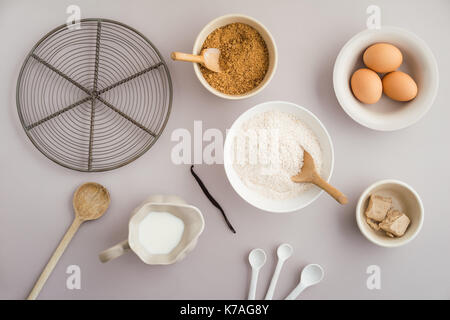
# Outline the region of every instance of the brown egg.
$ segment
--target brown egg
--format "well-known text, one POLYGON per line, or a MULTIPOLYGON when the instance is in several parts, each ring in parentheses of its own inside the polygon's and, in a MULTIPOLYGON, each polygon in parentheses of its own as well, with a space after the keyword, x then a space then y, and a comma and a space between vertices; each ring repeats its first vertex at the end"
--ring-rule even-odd
POLYGON ((394 71, 402 64, 403 58, 401 51, 396 47, 390 44, 386 43, 378 43, 371 46, 366 49, 363 55, 363 60, 365 65, 369 68, 376 72, 381 73, 385 73, 394 71))
POLYGON ((352 75, 351 80, 351 88, 353 93, 358 100, 364 103, 368 104, 372 104, 377 102, 381 98, 382 94, 382 83, 380 78, 377 73, 371 70, 363 68, 358 70, 352 75))
POLYGON ((397 71, 389 73, 383 77, 382 82, 383 88, 383 92, 389 97, 394 100, 401 101, 409 101, 415 98, 417 94, 418 90, 417 85, 413 79, 407 74, 403 72, 397 71))

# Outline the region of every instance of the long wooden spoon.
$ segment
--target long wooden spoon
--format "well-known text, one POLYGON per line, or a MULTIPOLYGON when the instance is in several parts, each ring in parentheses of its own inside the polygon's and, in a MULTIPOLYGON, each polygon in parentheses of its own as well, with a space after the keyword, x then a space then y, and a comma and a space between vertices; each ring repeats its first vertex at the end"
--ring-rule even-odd
POLYGON ((344 194, 324 180, 317 172, 312 156, 305 150, 303 160, 303 166, 300 172, 296 175, 291 177, 291 180, 298 183, 312 183, 316 185, 325 191, 338 201, 341 204, 346 204, 348 201, 347 197, 344 194))
POLYGON ((220 55, 220 50, 215 48, 209 48, 201 51, 201 55, 196 55, 179 52, 172 52, 171 57, 173 60, 182 61, 192 62, 201 64, 210 70, 214 72, 221 72, 219 61, 220 55))
POLYGON ((100 218, 106 211, 109 206, 110 198, 108 190, 99 184, 90 182, 82 185, 75 191, 73 198, 73 206, 75 214, 74 220, 42 272, 32 290, 26 300, 35 300, 40 292, 51 273, 74 235, 82 223, 89 220, 94 220, 100 218))

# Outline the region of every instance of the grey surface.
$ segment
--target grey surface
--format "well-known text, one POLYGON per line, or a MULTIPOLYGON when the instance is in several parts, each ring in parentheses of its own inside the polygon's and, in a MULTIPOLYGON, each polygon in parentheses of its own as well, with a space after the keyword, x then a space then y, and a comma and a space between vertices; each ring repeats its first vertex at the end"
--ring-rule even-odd
POLYGON ((304 292, 302 299, 450 298, 450 234, 449 173, 450 153, 448 145, 450 110, 449 103, 450 1, 278 1, 87 1, 0 1, 0 145, 0 298, 24 299, 72 220, 71 196, 75 188, 84 181, 97 181, 109 188, 112 198, 111 208, 102 219, 82 226, 41 292, 40 299, 98 299, 102 298, 185 299, 244 299, 247 294, 250 273, 246 256, 253 247, 265 248, 269 260, 260 275, 257 297, 264 297, 276 262, 275 251, 278 243, 289 242, 294 246, 294 256, 285 264, 274 298, 284 297, 297 283, 301 267, 308 263, 321 263, 326 273, 323 283, 304 292), (21 128, 16 111, 15 87, 20 67, 26 54, 40 37, 66 20, 66 6, 78 3, 84 17, 102 17, 118 20, 139 30, 157 46, 168 62, 174 85, 174 101, 172 114, 165 131, 153 148, 134 163, 115 171, 98 174, 77 173, 52 163, 35 149, 21 128), (286 100, 305 106, 317 115, 328 129, 334 143, 336 160, 332 182, 350 196, 349 205, 342 207, 325 195, 298 213, 274 215, 262 212, 250 206, 234 192, 227 180, 222 165, 199 165, 195 168, 227 212, 238 232, 235 236, 227 229, 218 212, 207 200, 190 175, 188 165, 173 165, 170 158, 172 130, 184 127, 193 132, 193 120, 203 120, 203 127, 225 130, 239 114, 256 104, 270 100, 286 100), (382 8, 382 24, 393 25, 410 30, 425 40, 435 54, 440 69, 440 89, 433 108, 418 124, 404 130, 389 133, 375 132, 359 125, 346 115, 337 102, 332 86, 332 72, 334 61, 340 49, 349 38, 365 27, 366 7, 375 3, 382 8), (244 13, 259 19, 272 32, 279 50, 278 70, 269 86, 255 97, 240 101, 226 101, 213 96, 197 81, 191 65, 169 61, 171 50, 190 51, 196 35, 207 22, 225 13, 244 13), (129 213, 147 196, 155 193, 177 194, 199 208, 204 214, 206 227, 197 247, 183 262, 170 266, 147 266, 131 253, 106 264, 99 263, 97 253, 126 238, 129 213), (424 226, 418 237, 407 246, 395 249, 377 247, 366 240, 356 226, 354 210, 358 196, 370 184, 382 178, 395 178, 411 184, 422 197, 426 213, 424 226), (72 264, 80 265, 82 273, 82 290, 66 290, 66 268, 72 264), (382 289, 370 291, 366 287, 366 267, 373 264, 379 265, 382 273, 382 289))

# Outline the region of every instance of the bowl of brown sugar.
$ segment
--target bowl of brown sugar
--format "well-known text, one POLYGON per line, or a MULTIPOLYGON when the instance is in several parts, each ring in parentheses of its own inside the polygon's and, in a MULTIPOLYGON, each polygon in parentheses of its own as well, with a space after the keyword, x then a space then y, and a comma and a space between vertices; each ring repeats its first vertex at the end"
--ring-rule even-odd
POLYGON ((277 51, 275 43, 271 34, 260 22, 248 16, 237 14, 229 14, 215 19, 206 25, 197 37, 193 49, 193 54, 199 54, 203 49, 216 48, 220 50, 220 56, 219 61, 221 72, 214 72, 198 64, 194 64, 194 72, 204 87, 217 96, 228 99, 241 99, 251 97, 265 88, 272 78, 275 72, 277 64, 277 51))

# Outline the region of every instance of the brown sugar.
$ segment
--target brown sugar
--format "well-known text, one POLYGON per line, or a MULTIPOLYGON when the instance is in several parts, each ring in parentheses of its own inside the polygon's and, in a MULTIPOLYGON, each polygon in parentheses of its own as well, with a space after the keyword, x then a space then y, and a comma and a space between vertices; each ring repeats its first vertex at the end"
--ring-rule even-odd
POLYGON ((221 51, 219 62, 221 70, 220 73, 213 72, 202 66, 200 68, 204 78, 215 89, 223 93, 231 95, 238 95, 247 93, 258 86, 264 78, 267 72, 269 64, 269 56, 267 47, 265 42, 259 33, 249 25, 241 23, 232 23, 219 28, 208 35, 201 49, 216 48, 221 51))

